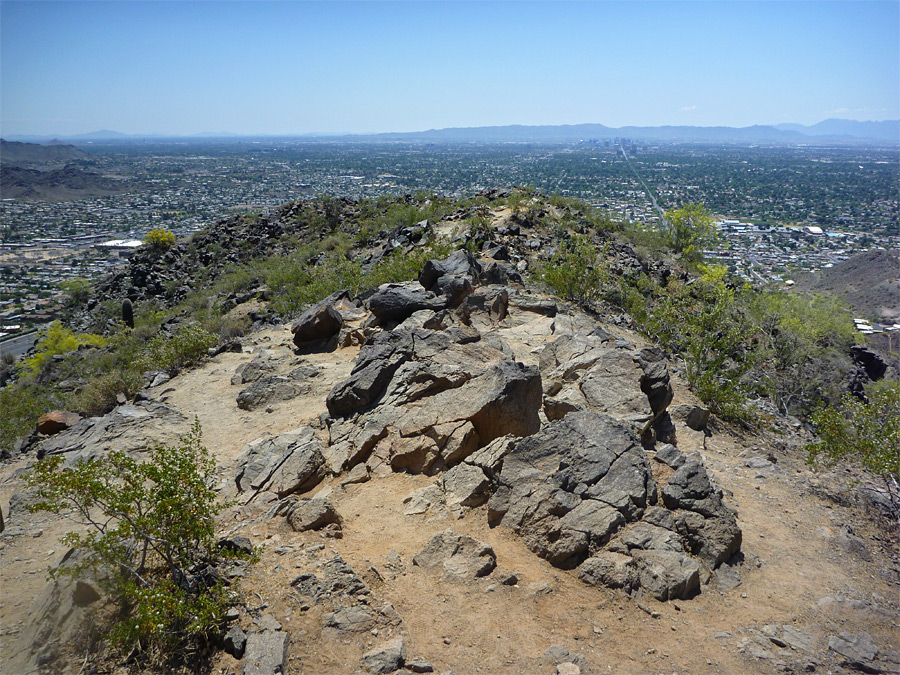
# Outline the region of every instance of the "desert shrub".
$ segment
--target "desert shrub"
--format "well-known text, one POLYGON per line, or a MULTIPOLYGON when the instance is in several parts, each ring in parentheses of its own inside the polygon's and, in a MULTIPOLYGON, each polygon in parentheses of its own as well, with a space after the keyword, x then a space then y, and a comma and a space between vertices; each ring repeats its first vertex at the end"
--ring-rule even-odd
POLYGON ((208 349, 218 342, 218 337, 196 324, 182 324, 174 335, 169 336, 163 333, 157 333, 147 344, 146 349, 140 361, 141 370, 161 370, 173 372, 195 363, 206 355, 208 349))
POLYGON ((675 253, 681 253, 685 260, 692 262, 698 262, 702 257, 703 249, 709 245, 716 237, 716 230, 711 217, 702 204, 684 203, 681 208, 670 210, 665 214, 664 231, 667 244, 675 253))
POLYGON ((416 248, 410 254, 396 248, 391 254, 377 261, 366 273, 363 282, 364 289, 374 288, 382 284, 416 280, 426 261, 430 259, 441 259, 449 255, 452 250, 452 246, 442 241, 433 241, 428 246, 416 248))
POLYGON ((801 410, 818 398, 835 403, 839 397, 840 378, 834 376, 850 366, 846 351, 859 337, 853 326, 851 313, 838 299, 830 296, 766 291, 747 295, 745 303, 755 325, 756 349, 757 359, 765 366, 759 369, 756 379, 761 392, 770 396, 782 412, 789 413, 801 410))
POLYGON ((27 478, 28 485, 37 489, 39 499, 32 509, 63 513, 87 529, 65 535, 65 543, 86 553, 79 564, 53 570, 52 574, 77 574, 88 568, 102 571, 101 577, 119 605, 121 611, 109 633, 110 641, 125 654, 136 653, 155 664, 180 660, 203 648, 218 632, 231 599, 215 576, 198 573, 221 560, 214 538, 214 518, 221 510, 212 487, 215 464, 201 441, 200 423, 196 421, 191 431, 174 445, 155 447, 144 464, 117 450, 102 458, 81 461, 66 469, 59 454, 40 461, 27 478))
POLYGON ((855 461, 883 478, 896 514, 900 518, 900 487, 897 482, 900 475, 900 382, 887 380, 870 384, 867 390, 867 403, 850 394, 845 395, 837 406, 822 406, 810 417, 816 429, 817 440, 806 447, 809 462, 831 464, 848 461, 855 461))
POLYGON ((69 404, 71 408, 83 414, 91 416, 99 416, 108 412, 116 406, 118 394, 123 394, 129 398, 133 397, 144 384, 143 374, 134 368, 122 367, 117 367, 89 380, 72 399, 69 404))
POLYGON ((645 327, 669 349, 681 355, 684 360, 686 378, 691 389, 719 416, 734 421, 744 420, 747 414, 745 406, 746 396, 741 380, 755 362, 746 348, 753 330, 735 302, 737 290, 726 283, 726 269, 721 266, 708 266, 700 264, 701 276, 688 285, 674 280, 653 299, 644 316, 645 327))
POLYGON ((12 451, 17 440, 30 434, 35 428, 38 418, 43 414, 53 408, 54 401, 48 389, 34 384, 20 381, 0 388, 0 453, 8 453, 12 451))
POLYGON ((152 252, 163 252, 175 245, 176 239, 175 234, 164 228, 154 228, 145 235, 143 241, 152 252))
POLYGON ((103 346, 106 341, 102 336, 93 334, 81 334, 77 335, 58 321, 54 321, 35 345, 36 352, 34 356, 27 358, 23 361, 23 367, 33 375, 39 374, 50 362, 54 356, 69 353, 84 345, 97 346, 103 346))
POLYGON ((561 297, 582 303, 592 302, 600 296, 603 284, 608 276, 603 258, 588 237, 574 234, 567 242, 561 243, 559 248, 551 260, 543 266, 542 275, 544 283, 555 293, 561 297))
POLYGON ((68 306, 76 306, 84 302, 90 297, 92 290, 89 280, 81 277, 77 277, 72 279, 63 281, 59 284, 60 288, 66 296, 65 303, 68 306))

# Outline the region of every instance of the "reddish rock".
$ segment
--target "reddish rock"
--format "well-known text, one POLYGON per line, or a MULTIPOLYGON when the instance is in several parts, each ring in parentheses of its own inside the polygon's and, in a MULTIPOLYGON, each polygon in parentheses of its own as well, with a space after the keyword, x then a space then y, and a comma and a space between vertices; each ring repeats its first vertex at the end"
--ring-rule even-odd
POLYGON ((67 411, 55 410, 42 415, 39 419, 37 425, 37 433, 47 436, 56 434, 73 426, 82 419, 78 414, 67 411))

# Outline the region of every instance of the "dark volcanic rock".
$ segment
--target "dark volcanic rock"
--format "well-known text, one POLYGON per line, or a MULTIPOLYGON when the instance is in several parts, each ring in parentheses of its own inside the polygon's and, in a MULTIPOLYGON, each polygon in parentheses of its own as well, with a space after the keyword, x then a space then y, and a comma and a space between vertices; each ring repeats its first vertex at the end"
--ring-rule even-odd
POLYGON ((347 295, 347 291, 341 291, 317 303, 304 312, 291 326, 294 344, 299 347, 305 347, 311 343, 327 341, 339 332, 343 324, 343 320, 340 313, 334 307, 334 303, 339 299, 347 295))
POLYGON ((447 304, 445 299, 424 288, 417 282, 406 282, 381 285, 366 301, 366 306, 380 322, 399 322, 405 320, 415 312, 420 310, 427 309, 436 311, 444 308, 447 304))
POLYGON ((530 549, 556 566, 568 568, 575 567, 596 551, 631 518, 657 498, 648 462, 637 438, 627 427, 602 414, 582 412, 570 414, 520 442, 505 456, 499 476, 500 487, 489 502, 489 518, 493 524, 504 523, 521 535, 530 549))

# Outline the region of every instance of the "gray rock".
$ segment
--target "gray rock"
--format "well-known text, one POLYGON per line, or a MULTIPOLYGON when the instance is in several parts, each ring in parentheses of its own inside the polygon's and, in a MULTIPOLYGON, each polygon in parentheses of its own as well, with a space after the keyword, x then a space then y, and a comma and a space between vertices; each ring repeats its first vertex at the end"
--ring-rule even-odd
POLYGON ((673 445, 669 444, 664 444, 657 449, 654 459, 676 470, 682 466, 686 460, 685 456, 673 445))
POLYGON ((264 355, 260 355, 250 361, 240 364, 231 379, 231 385, 249 384, 257 381, 268 375, 273 374, 275 367, 270 358, 264 355))
POLYGON ((247 641, 247 636, 239 626, 235 625, 228 630, 223 639, 223 648, 225 652, 237 659, 243 658, 247 641))
POLYGON ((679 422, 696 431, 702 431, 706 429, 710 416, 710 410, 696 405, 686 404, 682 404, 667 408, 672 419, 677 423, 679 422))
MULTIPOLYGON (((302 373, 293 373, 286 376, 278 375, 272 375, 264 377, 254 382, 238 393, 236 400, 238 407, 244 410, 252 411, 275 402, 288 400, 309 392, 311 388, 308 382, 298 378, 302 373)), ((304 368, 302 372, 309 372, 304 368)))
POLYGON ((496 555, 491 547, 473 538, 457 534, 451 528, 436 534, 424 549, 413 558, 413 564, 426 569, 441 568, 445 577, 458 580, 467 580, 488 575, 496 567, 496 555))
POLYGON ((376 616, 372 609, 365 605, 356 605, 341 608, 332 613, 323 614, 323 624, 325 628, 332 630, 340 635, 366 632, 372 629, 376 624, 376 616))
POLYGON ((366 301, 366 306, 380 322, 400 322, 411 316, 414 312, 425 309, 439 310, 448 306, 445 298, 436 296, 432 291, 426 289, 418 282, 404 282, 381 285, 366 301))
POLYGON ((310 428, 304 427, 270 438, 261 438, 253 440, 243 448, 237 460, 238 466, 236 484, 241 492, 259 492, 264 490, 273 492, 281 497, 310 490, 320 483, 327 473, 321 446, 310 428))
POLYGON ((444 494, 441 486, 437 484, 434 484, 418 489, 403 499, 403 504, 406 505, 403 512, 404 515, 417 515, 425 513, 430 509, 443 503, 444 494))
POLYGON ((597 586, 603 586, 611 588, 622 588, 629 590, 636 585, 637 573, 635 565, 631 556, 621 554, 608 551, 602 551, 584 561, 578 569, 578 577, 586 583, 597 586))
POLYGON ((456 466, 447 471, 443 477, 443 487, 447 504, 451 506, 457 504, 462 506, 475 507, 487 502, 490 495, 490 483, 481 468, 464 463, 456 466))
POLYGON ((305 347, 313 343, 326 341, 335 336, 340 330, 343 324, 342 315, 335 309, 334 304, 338 299, 347 295, 348 291, 342 291, 323 300, 306 310, 291 326, 294 344, 299 347, 305 347))
POLYGON ((426 289, 432 290, 442 277, 448 276, 467 279, 471 284, 477 282, 482 272, 481 266, 471 253, 461 248, 443 260, 427 260, 418 278, 420 285, 426 289))
POLYGON ((737 553, 742 543, 742 532, 736 521, 735 512, 720 502, 720 507, 713 516, 707 517, 691 512, 680 512, 676 518, 676 529, 685 539, 691 553, 699 557, 714 569, 737 553))
POLYGON ((862 632, 857 634, 843 633, 828 638, 828 648, 846 658, 850 666, 860 670, 859 665, 866 665, 875 659, 880 651, 869 633, 862 632))
POLYGON ((119 450, 136 458, 145 457, 151 447, 175 443, 190 430, 190 421, 174 409, 163 403, 152 401, 143 401, 138 403, 121 405, 102 417, 84 418, 71 427, 39 442, 36 447, 38 457, 60 454, 65 455, 64 468, 70 468, 77 462, 105 457, 110 451, 119 450))
POLYGON ((381 395, 396 371, 401 365, 411 358, 413 351, 412 333, 405 331, 393 331, 377 335, 371 344, 366 344, 360 351, 349 378, 335 386, 325 400, 329 413, 335 417, 343 417, 368 407, 381 395))
POLYGON ((675 532, 644 522, 637 522, 619 535, 620 540, 628 549, 653 550, 662 550, 686 552, 679 537, 675 532))
POLYGON ((407 654, 405 643, 402 637, 398 637, 365 653, 362 657, 362 663, 365 670, 376 675, 380 675, 394 672, 404 666, 407 654))
POLYGON ((689 598, 698 593, 700 589, 699 565, 686 554, 673 551, 635 550, 632 555, 637 569, 640 586, 660 601, 689 598))
POLYGON ((337 525, 338 529, 343 521, 331 502, 326 498, 315 498, 311 499, 300 499, 290 509, 287 515, 287 522, 295 531, 300 532, 311 530, 318 530, 328 525, 337 525))
POLYGON ((501 522, 521 535, 530 549, 556 566, 575 567, 600 547, 632 516, 640 512, 655 495, 648 463, 637 439, 627 427, 607 416, 595 413, 577 412, 551 423, 537 433, 518 442, 505 457, 499 475, 499 487, 489 502, 489 522, 495 525, 501 522), (624 468, 611 474, 611 468, 618 463, 624 468))
POLYGON ((280 631, 264 631, 250 634, 247 638, 242 671, 244 675, 273 675, 286 673, 288 660, 290 642, 288 633, 280 631))
POLYGON ((410 671, 414 673, 430 673, 434 672, 434 666, 428 661, 422 658, 418 658, 406 662, 405 667, 410 671))

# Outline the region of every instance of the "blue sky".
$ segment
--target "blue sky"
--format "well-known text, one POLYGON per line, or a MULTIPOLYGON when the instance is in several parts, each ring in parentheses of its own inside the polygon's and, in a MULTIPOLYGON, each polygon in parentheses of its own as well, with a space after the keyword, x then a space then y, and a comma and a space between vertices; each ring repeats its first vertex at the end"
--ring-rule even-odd
POLYGON ((454 126, 597 123, 611 126, 676 124, 741 126, 787 122, 812 124, 830 117, 879 120, 900 118, 900 4, 897 0, 841 2, 718 2, 401 2, 0 2, 0 134, 76 134, 108 128, 127 133, 191 134, 201 132, 268 133, 411 131, 454 126))

